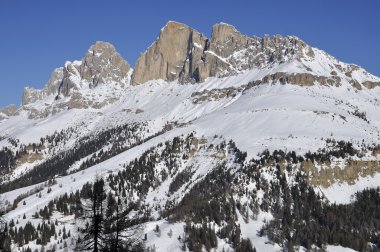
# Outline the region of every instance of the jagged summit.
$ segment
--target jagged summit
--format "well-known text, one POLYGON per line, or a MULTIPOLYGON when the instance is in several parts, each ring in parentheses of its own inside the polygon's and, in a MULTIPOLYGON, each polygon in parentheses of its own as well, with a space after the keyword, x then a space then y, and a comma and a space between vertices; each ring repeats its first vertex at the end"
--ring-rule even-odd
POLYGON ((207 38, 205 35, 186 25, 178 22, 170 21, 161 29, 160 34, 156 40, 138 60, 132 78, 132 84, 137 85, 150 80, 161 79, 168 81, 178 80, 183 83, 186 82, 202 82, 208 77, 233 75, 255 67, 261 67, 274 62, 282 62, 298 56, 300 57, 305 53, 308 55, 313 55, 313 49, 305 43, 297 38, 291 36, 287 37, 275 36, 271 40, 268 35, 263 38, 253 37, 252 38, 242 34, 232 25, 224 23, 215 24, 212 28, 211 38, 207 38))
MULTIPOLYGON (((341 62, 321 50, 310 46, 299 38, 294 36, 266 35, 262 38, 254 36, 250 37, 241 33, 233 26, 223 22, 213 25, 210 38, 187 25, 176 21, 169 21, 161 30, 158 37, 137 61, 133 72, 127 61, 123 59, 111 43, 99 41, 91 46, 81 61, 65 62, 64 67, 58 68, 53 71, 49 80, 43 89, 25 88, 23 96, 22 106, 25 110, 32 111, 40 110, 41 106, 30 108, 30 104, 39 103, 47 97, 57 98, 44 101, 43 107, 55 107, 59 111, 65 108, 99 108, 119 98, 122 93, 117 91, 130 85, 136 86, 154 80, 159 80, 184 84, 189 83, 202 83, 209 77, 221 78, 246 75, 245 82, 253 82, 257 84, 274 83, 278 82, 306 86, 317 85, 339 86, 343 83, 347 83, 357 89, 367 88, 371 89, 380 85, 379 79, 358 66, 341 62), (101 92, 103 96, 98 91, 91 95, 91 91, 99 87, 104 87, 101 92)), ((44 112, 43 115, 47 115, 51 112, 44 112)))
POLYGON ((235 51, 245 47, 249 45, 250 39, 249 37, 240 33, 234 26, 224 23, 218 23, 213 26, 212 29, 210 45, 209 50, 214 52, 221 57, 226 58, 231 55, 235 51))
POLYGON ((170 21, 166 21, 168 22, 162 27, 160 32, 161 32, 171 26, 185 27, 189 27, 189 26, 181 22, 173 20, 168 20, 170 21))
POLYGON ((81 62, 83 62, 80 68, 80 73, 82 78, 91 82, 91 87, 95 87, 100 84, 105 84, 112 81, 117 82, 122 82, 126 78, 129 71, 130 67, 127 61, 123 59, 121 55, 117 52, 113 45, 107 42, 98 41, 93 45, 90 48, 88 52, 81 62))
POLYGON ((22 105, 27 105, 51 95, 56 95, 69 96, 71 90, 78 90, 82 88, 93 88, 99 85, 105 84, 116 83, 124 85, 127 83, 127 79, 130 67, 127 61, 123 59, 121 55, 116 50, 113 45, 107 42, 98 41, 93 45, 91 46, 82 60, 73 62, 67 61, 64 66, 54 70, 48 82, 42 90, 31 88, 25 88, 23 98, 22 105))
POLYGON ((59 88, 59 94, 65 96, 69 96, 70 90, 84 88, 82 87, 94 88, 102 84, 119 83, 125 86, 130 67, 127 61, 123 59, 121 55, 116 50, 113 45, 107 42, 99 41, 92 45, 83 59, 79 62, 75 62, 71 64, 65 64, 63 80, 59 88))
POLYGON ((137 61, 132 77, 131 85, 138 85, 152 80, 177 81, 181 83, 202 83, 209 77, 224 77, 237 75, 253 69, 259 70, 266 74, 259 83, 277 82, 309 86, 314 84, 339 86, 346 81, 356 89, 367 88, 374 88, 380 84, 378 79, 357 66, 343 63, 324 52, 307 44, 296 36, 289 36, 275 35, 271 37, 267 35, 261 38, 255 36, 251 37, 240 33, 234 26, 224 23, 215 24, 212 28, 211 38, 184 24, 170 20, 162 29, 158 37, 148 49, 141 56, 137 61))

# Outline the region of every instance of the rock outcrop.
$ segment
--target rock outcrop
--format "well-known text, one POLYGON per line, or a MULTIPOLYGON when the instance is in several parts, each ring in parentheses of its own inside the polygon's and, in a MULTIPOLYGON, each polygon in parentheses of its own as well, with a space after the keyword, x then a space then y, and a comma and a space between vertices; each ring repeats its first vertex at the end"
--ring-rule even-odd
POLYGON ((312 86, 317 84, 323 86, 335 86, 337 87, 341 85, 341 78, 337 76, 325 77, 327 76, 320 76, 309 73, 295 73, 277 72, 277 73, 264 76, 261 80, 258 80, 250 82, 247 87, 250 88, 262 84, 275 84, 278 82, 283 85, 285 84, 289 84, 301 86, 312 86))
POLYGON ((207 38, 202 34, 186 25, 175 22, 169 22, 161 31, 157 39, 138 60, 135 65, 134 72, 132 78, 132 83, 136 85, 155 79, 162 79, 166 81, 172 81, 180 78, 186 80, 191 79, 197 75, 196 68, 197 62, 202 60, 203 51, 206 46, 207 38))
POLYGON ((243 36, 239 31, 237 31, 235 27, 224 23, 220 23, 213 26, 211 39, 210 44, 208 50, 212 51, 218 55, 223 58, 227 58, 232 55, 235 51, 239 51, 246 48, 255 41, 244 34, 243 36))
POLYGON ((150 80, 161 79, 167 81, 179 80, 180 83, 189 82, 203 82, 206 78, 216 76, 218 77, 232 75, 254 67, 261 67, 269 63, 286 61, 291 58, 307 56, 313 56, 313 49, 298 38, 289 36, 290 37, 274 36, 271 40, 268 35, 263 38, 253 37, 252 38, 242 34, 234 27, 224 23, 220 23, 213 26, 211 38, 209 39, 204 35, 186 25, 176 22, 170 21, 161 31, 157 39, 137 61, 132 78, 132 84, 135 85, 141 84, 150 80))
POLYGON ((1 120, 5 119, 9 117, 17 114, 17 106, 13 104, 12 104, 10 105, 9 105, 3 108, 0 108, 0 120, 1 120))
POLYGON ((99 85, 115 83, 119 85, 123 85, 127 84, 127 79, 130 67, 127 61, 123 59, 121 55, 115 50, 114 46, 109 43, 99 41, 92 45, 85 56, 81 61, 67 62, 63 70, 63 79, 61 84, 59 87, 59 94, 65 96, 69 96, 72 89, 77 90, 85 86, 93 89, 99 85))
POLYGON ((0 113, 1 113, 7 116, 11 116, 15 114, 17 110, 17 106, 14 104, 10 104, 12 105, 9 105, 5 107, 0 109, 0 113))
POLYGON ((242 93, 247 87, 249 85, 241 85, 243 86, 235 87, 231 87, 219 89, 214 89, 208 90, 206 89, 202 91, 192 93, 191 98, 192 102, 195 104, 200 104, 206 101, 216 101, 227 98, 235 97, 238 93, 242 93))
POLYGON ((128 82, 128 76, 130 69, 128 62, 122 58, 122 57, 110 43, 98 41, 93 45, 90 48, 82 60, 83 61, 66 62, 64 67, 62 67, 55 69, 47 83, 43 89, 36 89, 28 87, 24 89, 22 104, 24 106, 42 99, 48 96, 53 95, 70 96, 72 90, 79 90, 84 87, 94 88, 99 85, 114 83, 118 85, 126 85, 128 82))
POLYGON ((362 83, 362 85, 369 89, 372 89, 376 87, 380 87, 380 82, 368 81, 366 81, 362 83))
POLYGON ((105 42, 101 42, 97 41, 95 45, 91 46, 89 50, 83 59, 81 64, 79 68, 80 75, 82 80, 86 80, 90 82, 90 87, 95 87, 100 84, 106 84, 112 82, 124 83, 130 69, 128 62, 117 52, 112 44, 105 42))
POLYGON ((130 67, 127 61, 115 50, 114 46, 107 42, 101 42, 99 41, 90 47, 84 58, 80 61, 66 62, 64 67, 58 68, 54 70, 49 80, 43 89, 25 88, 24 91, 22 105, 22 110, 27 111, 30 119, 41 118, 58 112, 65 109, 76 108, 100 108, 117 100, 121 96, 120 88, 122 88, 130 82, 130 67), (51 98, 45 102, 43 108, 36 109, 33 105, 29 105, 51 95, 51 98), (92 89, 104 85, 103 89, 111 91, 101 94, 91 93, 92 89))
POLYGON ((60 85, 63 79, 63 69, 61 66, 60 68, 56 68, 52 73, 47 83, 43 89, 37 89, 26 87, 23 94, 22 105, 27 105, 34 102, 42 99, 48 96, 53 94, 57 94, 58 90, 58 88, 60 85))

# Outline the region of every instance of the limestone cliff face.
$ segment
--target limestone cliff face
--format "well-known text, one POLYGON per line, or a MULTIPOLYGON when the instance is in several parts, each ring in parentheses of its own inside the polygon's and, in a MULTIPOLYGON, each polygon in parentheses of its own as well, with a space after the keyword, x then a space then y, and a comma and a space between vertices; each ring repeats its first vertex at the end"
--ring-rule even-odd
POLYGON ((207 39, 204 35, 186 25, 175 22, 169 22, 161 31, 158 38, 138 60, 135 65, 134 72, 132 79, 132 84, 141 84, 147 81, 155 79, 162 79, 168 81, 179 79, 191 79, 193 76, 196 69, 194 69, 194 63, 201 60, 203 49, 206 45, 207 39))
POLYGON ((44 92, 41 90, 28 87, 25 87, 23 91, 22 105, 27 105, 36 101, 44 98, 44 92))
POLYGON ((221 23, 213 26, 211 39, 210 44, 208 50, 212 51, 221 57, 226 58, 230 56, 235 52, 247 48, 253 41, 253 39, 241 34, 236 28, 228 24, 221 23))
POLYGON ((161 31, 159 36, 146 52, 141 55, 136 64, 132 78, 132 84, 135 85, 141 84, 150 80, 159 79, 167 81, 179 80, 181 83, 188 82, 203 82, 206 78, 215 76, 220 77, 236 74, 242 71, 256 67, 261 67, 273 62, 279 62, 298 57, 303 57, 304 55, 313 56, 313 52, 312 48, 296 37, 290 37, 275 36, 271 39, 268 35, 263 38, 253 37, 252 38, 242 34, 229 24, 221 23, 213 26, 211 39, 186 25, 179 23, 170 21, 161 31))

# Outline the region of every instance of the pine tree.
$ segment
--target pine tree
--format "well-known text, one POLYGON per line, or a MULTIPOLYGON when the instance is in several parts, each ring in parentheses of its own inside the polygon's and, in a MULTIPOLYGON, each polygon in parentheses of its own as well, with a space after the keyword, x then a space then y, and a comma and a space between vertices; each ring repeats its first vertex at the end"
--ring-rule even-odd
POLYGON ((83 204, 84 213, 83 217, 86 223, 86 227, 79 229, 83 235, 83 240, 78 245, 78 250, 91 250, 95 252, 101 251, 104 246, 104 239, 105 241, 104 232, 104 210, 103 205, 105 198, 106 200, 104 185, 104 180, 101 178, 96 178, 96 179, 92 187, 91 197, 87 202, 83 204))
MULTIPOLYGON (((0 203, 0 251, 11 251, 11 239, 9 236, 8 231, 8 227, 7 222, 4 218, 4 213, 1 202, 0 203)), ((12 218, 13 227, 14 225, 13 219, 12 218)))
POLYGON ((107 242, 109 245, 109 251, 113 252, 120 251, 128 251, 133 250, 136 246, 140 244, 141 229, 141 225, 132 225, 133 221, 129 220, 128 215, 132 210, 132 208, 127 206, 123 207, 122 202, 119 196, 121 192, 121 188, 120 187, 115 196, 109 193, 107 199, 107 206, 105 222, 105 232, 107 236, 107 242), (125 232, 128 228, 128 234, 125 232))

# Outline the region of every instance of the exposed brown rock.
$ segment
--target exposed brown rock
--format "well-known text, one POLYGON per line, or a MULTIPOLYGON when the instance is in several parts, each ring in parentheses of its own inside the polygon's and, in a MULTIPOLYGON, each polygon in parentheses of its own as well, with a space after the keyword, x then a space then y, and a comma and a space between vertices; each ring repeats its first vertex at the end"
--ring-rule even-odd
MULTIPOLYGON (((50 95, 57 95, 70 96, 74 93, 73 90, 79 90, 83 85, 87 85, 91 88, 101 84, 108 84, 113 82, 119 85, 125 85, 127 82, 127 78, 130 67, 127 61, 125 61, 110 43, 98 41, 93 45, 90 48, 82 61, 67 62, 64 67, 58 68, 53 71, 49 80, 43 89, 25 88, 24 91, 22 105, 24 106, 42 99, 50 95)), ((47 113, 46 111, 38 113, 32 110, 29 110, 31 114, 30 116, 34 118, 36 114, 43 115, 47 113)), ((73 103, 80 101, 74 97, 73 99, 73 103)), ((76 105, 73 107, 81 107, 76 105)))
POLYGON ((201 92, 196 92, 192 93, 191 98, 193 103, 195 104, 199 104, 205 101, 209 100, 213 101, 217 101, 222 99, 236 96, 236 95, 244 90, 247 86, 248 85, 242 85, 242 86, 235 88, 236 87, 231 87, 220 89, 205 90, 201 92))
POLYGON ((162 79, 166 81, 171 81, 179 78, 190 79, 200 71, 194 68, 194 63, 200 61, 205 47, 207 38, 202 34, 186 25, 175 22, 169 22, 161 31, 158 38, 148 49, 145 53, 143 53, 136 63, 132 79, 132 85, 140 84, 153 79, 162 79))
POLYGON ((70 90, 80 88, 81 83, 82 81, 91 88, 95 87, 102 84, 108 84, 114 82, 120 85, 125 85, 130 67, 127 61, 122 58, 121 56, 110 43, 99 41, 92 45, 81 62, 66 63, 63 72, 63 79, 59 88, 59 93, 65 96, 70 96, 70 90))
POLYGON ((332 86, 333 85, 338 86, 342 83, 340 77, 336 76, 329 77, 323 76, 317 76, 310 73, 294 73, 276 72, 278 73, 268 75, 264 77, 260 80, 254 81, 248 84, 248 88, 259 85, 263 83, 276 83, 277 81, 283 84, 292 84, 302 86, 312 86, 316 84, 332 86))
POLYGON ((318 164, 323 166, 325 168, 318 170, 312 162, 308 160, 301 163, 301 169, 309 175, 309 181, 312 185, 316 186, 320 186, 327 187, 337 182, 346 182, 350 184, 354 184, 360 177, 372 176, 376 173, 380 172, 380 166, 377 160, 364 161, 360 160, 350 160, 345 163, 343 168, 337 166, 333 168, 330 163, 318 164))
POLYGON ((235 27, 225 23, 221 23, 213 26, 211 40, 208 49, 223 58, 226 58, 232 55, 235 52, 247 48, 248 45, 251 44, 252 39, 247 36, 242 34, 238 31, 237 31, 235 27))
POLYGON ((83 59, 79 69, 81 79, 89 81, 91 83, 91 87, 95 87, 100 84, 106 84, 112 81, 117 82, 122 82, 123 79, 127 77, 130 67, 127 61, 124 60, 118 52, 117 52, 112 44, 105 42, 98 41, 95 45, 92 45, 87 53, 83 59))
POLYGON ((203 82, 206 78, 215 76, 220 77, 237 74, 242 71, 256 67, 261 67, 273 62, 282 62, 290 58, 300 58, 305 57, 304 53, 310 57, 314 57, 314 53, 311 47, 307 46, 303 41, 295 37, 283 37, 279 35, 273 36, 272 41, 268 35, 263 38, 249 37, 240 33, 235 27, 224 23, 217 24, 213 26, 212 35, 209 40, 202 34, 186 25, 175 22, 169 22, 162 30, 156 41, 141 56, 136 63, 132 79, 132 84, 135 85, 141 84, 150 80, 159 79, 167 81, 179 80, 181 83, 186 82, 203 82))
POLYGON ((352 79, 350 82, 354 88, 358 89, 359 90, 363 89, 362 88, 361 84, 356 80, 352 79))
POLYGON ((61 66, 60 68, 56 68, 51 75, 45 87, 46 93, 46 95, 56 94, 59 86, 62 81, 63 77, 63 69, 61 66))
POLYGON ((378 87, 380 86, 380 82, 379 82, 366 81, 362 83, 362 85, 369 89, 374 89, 372 88, 378 87))

